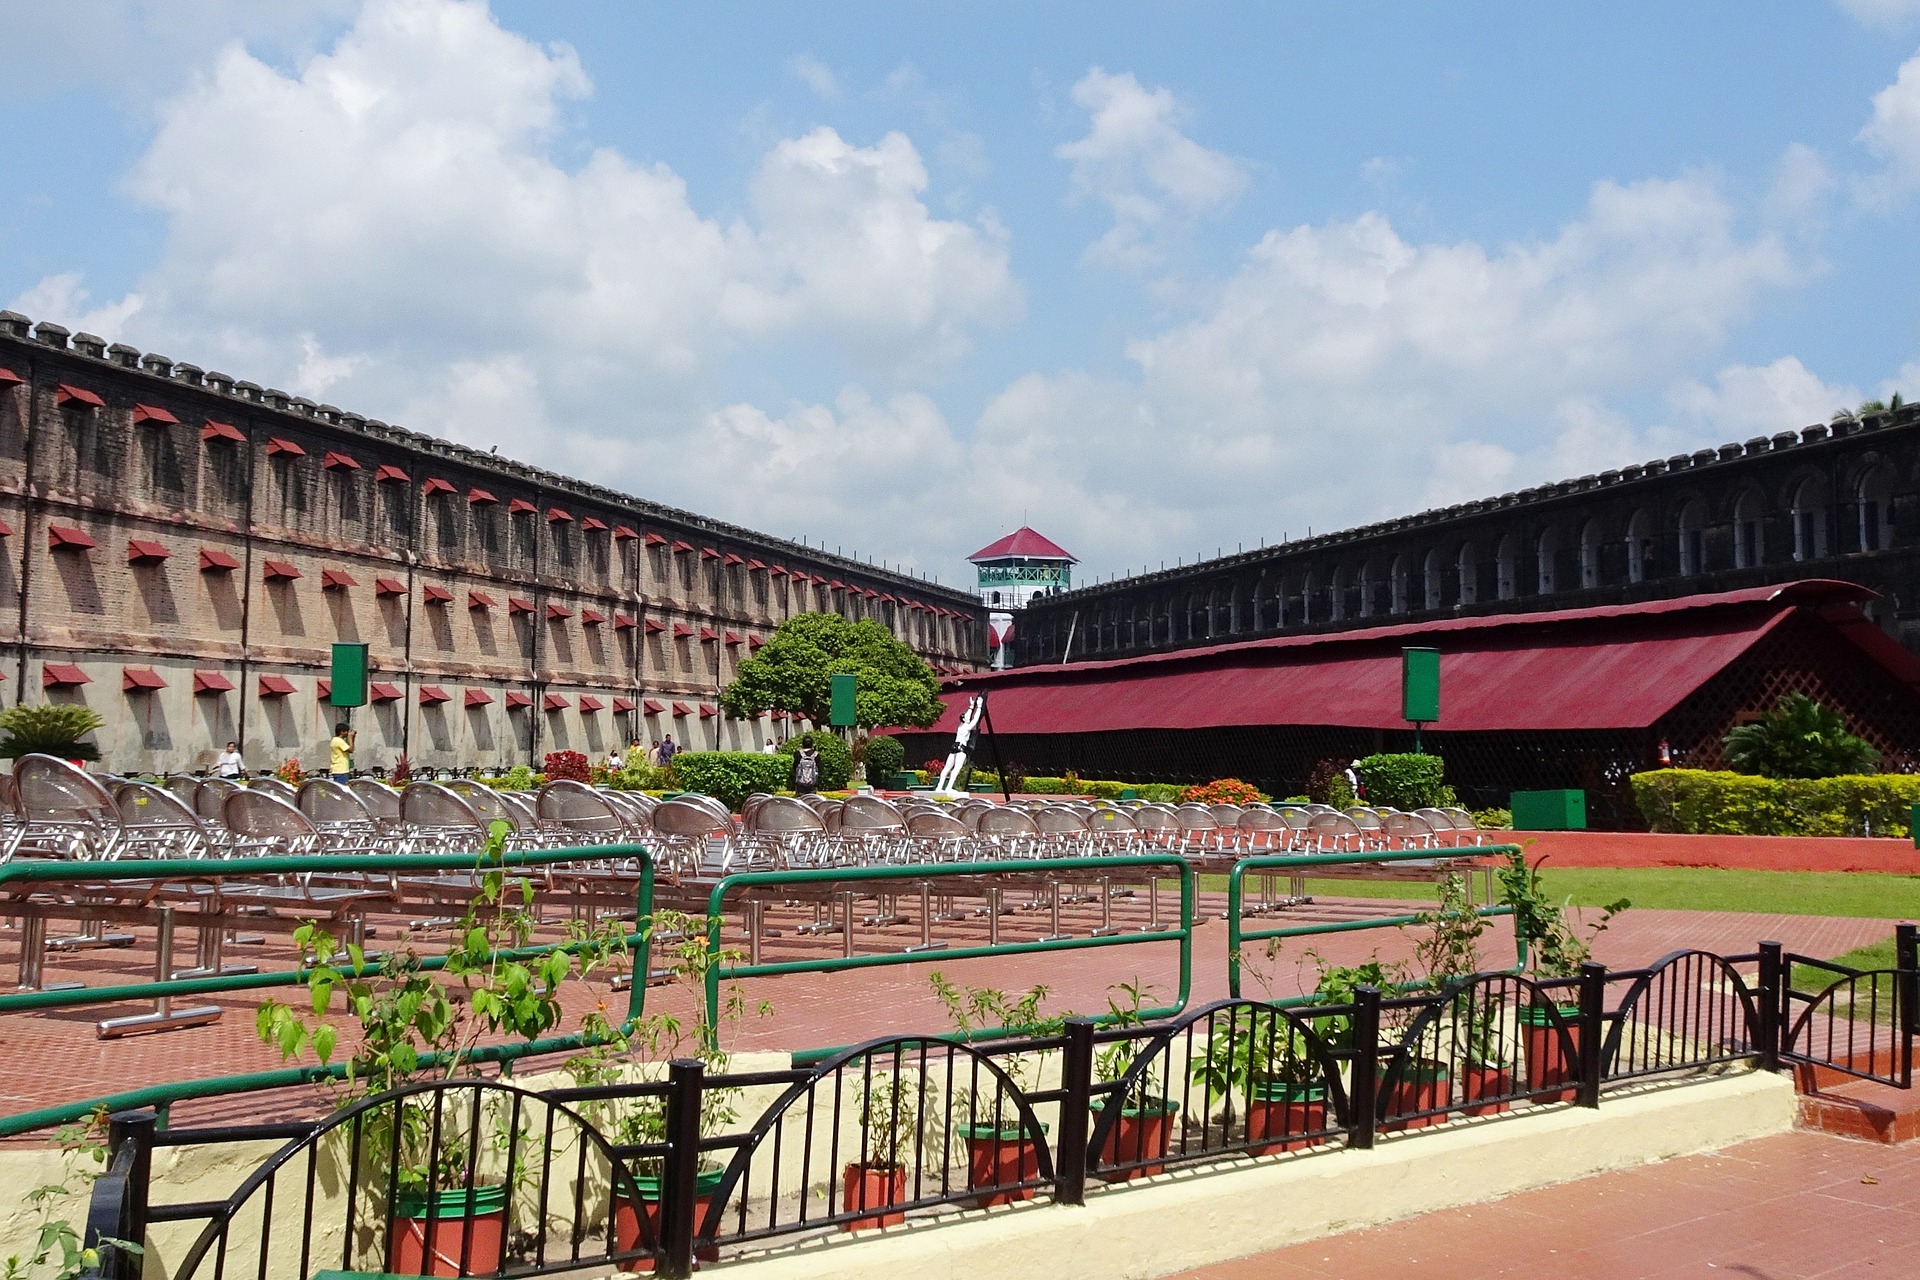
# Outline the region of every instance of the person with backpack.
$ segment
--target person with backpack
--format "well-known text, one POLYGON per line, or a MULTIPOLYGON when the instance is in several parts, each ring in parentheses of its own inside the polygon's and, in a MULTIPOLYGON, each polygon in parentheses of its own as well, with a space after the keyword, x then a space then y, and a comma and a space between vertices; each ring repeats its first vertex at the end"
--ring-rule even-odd
POLYGON ((796 755, 793 771, 793 783, 797 794, 809 794, 817 791, 820 777, 818 752, 814 749, 812 734, 803 735, 800 748, 796 755))

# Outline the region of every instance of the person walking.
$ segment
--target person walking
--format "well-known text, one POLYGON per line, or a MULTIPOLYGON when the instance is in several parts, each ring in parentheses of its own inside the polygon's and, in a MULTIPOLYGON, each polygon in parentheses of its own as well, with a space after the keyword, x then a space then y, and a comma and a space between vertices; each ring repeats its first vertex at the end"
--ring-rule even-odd
POLYGON ((349 780, 353 768, 352 755, 357 735, 347 722, 341 721, 335 725, 335 734, 329 745, 331 779, 337 782, 345 782, 349 780))
POLYGON ((820 776, 818 752, 813 748, 813 736, 809 733, 803 735, 800 748, 796 755, 793 770, 793 783, 797 794, 809 794, 817 791, 820 776))
POLYGON ((214 767, 215 776, 222 779, 237 780, 243 777, 245 773, 244 761, 235 741, 229 741, 223 752, 218 755, 214 767))
POLYGON ((770 737, 765 740, 762 753, 771 755, 777 753, 777 749, 774 739, 770 737))
POLYGON ((665 735, 660 745, 660 762, 662 766, 670 765, 673 758, 678 752, 679 748, 675 743, 671 733, 665 735))
POLYGON ((645 756, 647 764, 653 768, 660 768, 663 763, 660 743, 656 740, 647 749, 645 756))

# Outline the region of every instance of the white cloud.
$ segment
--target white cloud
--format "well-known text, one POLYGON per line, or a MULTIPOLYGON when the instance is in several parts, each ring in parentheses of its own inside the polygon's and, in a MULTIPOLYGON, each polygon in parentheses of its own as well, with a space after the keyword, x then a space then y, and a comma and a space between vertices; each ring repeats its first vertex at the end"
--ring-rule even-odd
POLYGON ((1734 365, 1720 371, 1712 387, 1690 379, 1674 386, 1668 398, 1676 420, 1708 428, 1726 441, 1739 440, 1827 421, 1838 410, 1854 407, 1864 398, 1856 387, 1828 384, 1790 355, 1763 366, 1734 365))
POLYGON ((132 293, 115 302, 94 307, 78 273, 68 272, 47 276, 16 297, 6 308, 36 319, 51 319, 75 331, 116 338, 126 329, 128 323, 142 308, 145 300, 137 293, 132 293))
POLYGON ((1837 0, 1839 7, 1861 22, 1871 25, 1886 27, 1896 27, 1920 14, 1920 0, 1837 0))
POLYGON ((1072 185, 1076 195, 1097 199, 1110 207, 1116 224, 1088 250, 1090 260, 1128 266, 1150 265, 1160 257, 1160 239, 1186 220, 1231 201, 1245 187, 1245 176, 1236 160, 1195 143, 1179 129, 1182 114, 1171 92, 1164 88, 1147 91, 1131 73, 1112 75, 1096 66, 1073 87, 1073 100, 1090 115, 1088 135, 1056 149, 1056 155, 1072 163, 1072 185))
POLYGON ((805 53, 792 57, 788 65, 789 72, 798 79, 820 98, 830 100, 839 97, 841 90, 839 82, 833 71, 817 59, 805 53))
POLYGON ((1861 183, 1860 196, 1870 203, 1884 203, 1901 190, 1920 184, 1920 55, 1916 55, 1901 65, 1895 81, 1873 96, 1873 119, 1860 131, 1859 140, 1888 163, 1886 172, 1861 183))

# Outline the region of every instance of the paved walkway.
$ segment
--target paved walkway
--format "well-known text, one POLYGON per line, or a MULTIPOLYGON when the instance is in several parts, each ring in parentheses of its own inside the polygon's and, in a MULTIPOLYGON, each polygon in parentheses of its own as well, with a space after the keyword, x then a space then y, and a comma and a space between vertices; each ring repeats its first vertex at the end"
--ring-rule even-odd
POLYGON ((1513 1276, 1576 1280, 1698 1280, 1708 1277, 1745 1277, 1755 1280, 1912 1276, 1920 1273, 1920 1144, 1889 1147, 1806 1133, 1789 1133, 1736 1146, 1718 1153, 1676 1159, 1329 1238, 1184 1273, 1178 1280, 1461 1280, 1513 1276))

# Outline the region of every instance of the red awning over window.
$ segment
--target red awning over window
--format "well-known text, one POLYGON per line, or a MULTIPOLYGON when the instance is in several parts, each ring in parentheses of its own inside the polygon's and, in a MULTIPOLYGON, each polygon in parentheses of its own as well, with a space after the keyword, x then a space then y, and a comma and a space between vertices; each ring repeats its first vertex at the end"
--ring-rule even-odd
POLYGON ((299 444, 281 437, 270 437, 267 443, 265 452, 270 456, 283 455, 291 457, 301 457, 306 456, 306 450, 299 444))
POLYGON ((321 579, 323 590, 340 590, 348 588, 357 587, 357 582, 346 570, 332 569, 322 570, 321 579))
POLYGON ((655 634, 663 632, 667 630, 666 625, 651 619, 647 619, 644 623, 644 630, 646 634, 655 634))
POLYGON ((0 386, 24 384, 24 380, 21 376, 0 365, 0 386))
POLYGON ((53 550, 82 550, 95 548, 96 543, 86 532, 74 526, 56 525, 48 525, 49 548, 53 550))
POLYGON ((521 708, 531 708, 533 700, 530 694, 517 691, 506 691, 504 698, 504 704, 508 709, 521 708))
POLYGON ((612 531, 612 535, 616 541, 621 540, 631 540, 639 538, 639 533, 631 527, 624 525, 616 525, 612 531))
POLYGON ((425 707, 450 701, 450 696, 441 687, 433 685, 421 685, 418 692, 418 702, 425 707))
POLYGON ((769 576, 788 576, 789 572, 785 567, 776 564, 768 567, 769 576))
POLYGON ((203 572, 228 572, 236 570, 241 566, 239 560, 228 552, 204 547, 199 549, 199 569, 203 572))
POLYGON ((701 718, 711 718, 717 715, 718 713, 715 707, 709 704, 699 704, 698 713, 701 718))
POLYGON ((527 514, 535 513, 537 509, 533 503, 523 499, 516 498, 509 501, 508 508, 510 515, 527 514))
POLYGON ((739 646, 742 642, 742 637, 738 634, 731 631, 726 631, 723 636, 724 644, 728 646, 739 646))
POLYGON ((397 685, 389 682, 372 682, 369 686, 369 694, 370 700, 378 702, 389 702, 401 700, 402 695, 401 691, 397 685))
POLYGON ((682 540, 675 540, 671 545, 670 550, 675 554, 690 552, 694 549, 691 544, 682 540))
POLYGON ((549 620, 562 620, 572 617, 572 612, 560 604, 551 602, 547 605, 546 616, 549 620))
POLYGON ((624 613, 616 612, 613 616, 614 626, 618 629, 632 629, 637 625, 635 617, 624 613))
POLYGON ((264 577, 267 581, 294 580, 302 577, 300 570, 287 561, 268 559, 263 562, 264 577))
POLYGON ((496 607, 496 601, 489 594, 479 591, 468 591, 468 605, 471 610, 486 610, 496 607))
POLYGON ((767 567, 764 563, 756 559, 749 559, 747 562, 747 567, 749 571, 765 571, 767 567))
POLYGON ((650 546, 666 545, 668 540, 663 536, 657 533, 652 532, 648 532, 643 535, 644 546, 650 546))
POLYGON ((672 705, 672 713, 674 717, 685 717, 691 715, 691 710, 687 704, 675 701, 672 705))
POLYGON ((123 667, 123 692, 143 692, 159 690, 167 687, 165 680, 149 667, 130 667, 123 667))
POLYGON ((546 517, 551 523, 573 522, 573 516, 565 510, 558 507, 550 507, 546 513, 546 517))
POLYGON ((403 582, 397 579, 389 577, 377 577, 375 581, 375 592, 378 597, 401 596, 407 594, 407 589, 403 582))
POLYGON ((331 692, 331 680, 327 678, 318 678, 315 682, 317 699, 327 700, 331 692))
POLYGON ((431 496, 440 493, 452 493, 456 492, 455 486, 450 482, 440 477, 429 477, 422 485, 422 495, 431 496))
POLYGON ((616 696, 612 700, 612 710, 617 713, 628 713, 637 709, 634 701, 626 697, 616 696))
POLYGON ((410 477, 407 472, 395 465, 389 464, 380 464, 375 467, 374 477, 375 483, 382 483, 391 482, 405 484, 410 483, 410 477))
POLYGON ((584 713, 594 713, 604 709, 604 704, 596 697, 589 695, 582 695, 578 700, 578 709, 584 713))
POLYGON ((131 420, 134 425, 149 423, 164 425, 178 425, 179 419, 169 411, 161 407, 140 403, 133 405, 131 420))
POLYGON ((700 559, 716 559, 720 557, 720 552, 713 548, 704 546, 699 549, 700 559))
POLYGON ((764 639, 756 634, 749 633, 747 637, 747 643, 750 648, 756 648, 760 647, 766 643, 764 639))
POLYGON ((690 637, 693 633, 692 627, 682 623, 675 623, 672 627, 672 632, 675 638, 683 638, 690 637))
POLYGON ((46 663, 43 667, 43 687, 59 687, 83 685, 91 682, 91 678, 77 665, 52 663, 46 663))
POLYGON ((543 708, 548 712, 564 710, 570 706, 567 698, 559 694, 547 693, 543 699, 543 708))
POLYGON ((196 695, 229 692, 234 690, 235 686, 230 678, 220 672, 208 670, 195 670, 193 682, 193 691, 196 695))
POLYGON ((164 545, 157 541, 144 539, 128 539, 128 559, 130 563, 157 563, 171 557, 171 553, 164 545))
POLYGON ((468 708, 489 705, 493 702, 492 696, 483 689, 469 687, 463 691, 463 705, 468 708))
POLYGON ((580 616, 584 625, 600 625, 606 621, 605 615, 594 609, 588 608, 582 610, 580 616))
POLYGON ((0 520, 0 537, 11 537, 14 531, 11 526, 0 520))
POLYGON ((661 702, 651 699, 647 699, 642 702, 641 709, 644 715, 657 715, 663 713, 665 708, 661 702))
POLYGON ((509 595, 508 600, 509 613, 514 615, 523 614, 530 614, 534 612, 534 605, 528 599, 509 595))
POLYGON ((244 443, 246 438, 243 432, 233 425, 207 418, 202 428, 201 435, 202 441, 215 442, 244 443))
POLYGON ((259 678, 258 690, 261 697, 275 697, 288 696, 296 692, 293 682, 286 676, 267 674, 259 678))
POLYGON ((745 564, 744 558, 734 553, 728 552, 722 558, 723 564, 728 566, 745 564))
POLYGON ((711 627, 701 626, 699 634, 699 638, 702 643, 717 641, 719 637, 718 633, 711 627))
POLYGON ((468 501, 473 505, 497 504, 498 500, 491 492, 479 487, 471 487, 468 492, 468 501))
POLYGON ((59 384, 56 391, 56 404, 75 403, 90 407, 104 407, 104 402, 99 395, 89 390, 68 384, 59 384))
POLYGON ((584 532, 596 532, 605 531, 609 528, 604 522, 592 517, 582 519, 581 527, 584 532))
POLYGON ((422 601, 429 604, 443 604, 453 601, 453 592, 445 587, 429 584, 422 587, 422 601))
POLYGON ((336 451, 326 451, 322 460, 323 467, 330 470, 338 470, 357 471, 361 469, 360 463, 352 457, 344 453, 336 451))

